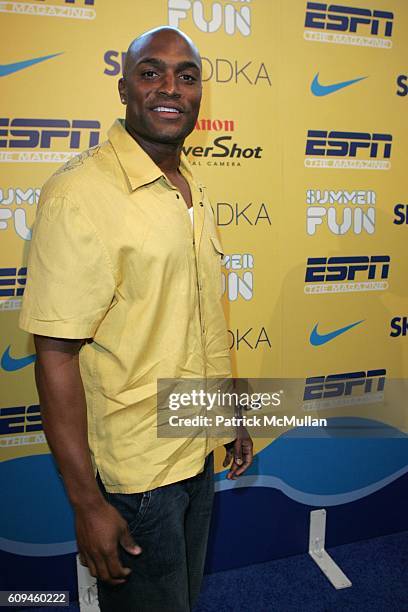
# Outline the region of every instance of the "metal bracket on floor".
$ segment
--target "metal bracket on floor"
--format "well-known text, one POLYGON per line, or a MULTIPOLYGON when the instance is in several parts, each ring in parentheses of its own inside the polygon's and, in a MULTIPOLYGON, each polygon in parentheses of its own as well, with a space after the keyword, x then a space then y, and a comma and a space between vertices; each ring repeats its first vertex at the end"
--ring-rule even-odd
POLYGON ((78 581, 79 607, 81 612, 100 612, 100 609, 98 601, 96 580, 89 572, 88 568, 82 565, 79 559, 79 555, 77 555, 77 573, 78 581))
POLYGON ((309 554, 335 588, 340 589, 347 588, 352 586, 351 582, 325 550, 326 513, 325 509, 311 511, 310 516, 309 550, 309 554))

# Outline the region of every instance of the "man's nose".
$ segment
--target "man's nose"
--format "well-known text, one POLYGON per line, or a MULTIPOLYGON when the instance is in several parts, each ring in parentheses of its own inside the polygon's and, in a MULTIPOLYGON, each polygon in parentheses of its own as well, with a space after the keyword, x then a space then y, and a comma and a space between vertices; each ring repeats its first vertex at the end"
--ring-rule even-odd
POLYGON ((178 89, 178 84, 177 75, 171 72, 168 72, 164 74, 160 84, 160 92, 168 96, 180 96, 178 89))

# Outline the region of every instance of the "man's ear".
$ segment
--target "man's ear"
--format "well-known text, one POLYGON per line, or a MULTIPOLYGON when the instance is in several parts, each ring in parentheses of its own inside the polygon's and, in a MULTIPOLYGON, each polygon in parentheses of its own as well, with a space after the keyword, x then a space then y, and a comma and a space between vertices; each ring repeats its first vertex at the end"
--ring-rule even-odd
POLYGON ((124 77, 121 77, 118 82, 118 89, 120 97, 122 103, 126 105, 127 103, 127 90, 126 81, 124 77))

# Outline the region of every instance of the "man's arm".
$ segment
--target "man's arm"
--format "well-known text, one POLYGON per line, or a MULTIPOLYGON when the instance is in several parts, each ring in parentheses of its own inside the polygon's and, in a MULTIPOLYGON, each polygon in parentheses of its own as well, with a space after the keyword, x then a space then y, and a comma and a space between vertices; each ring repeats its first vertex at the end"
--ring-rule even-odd
POLYGON ((122 566, 118 552, 119 542, 130 554, 138 554, 142 551, 134 542, 128 531, 127 523, 113 507, 104 498, 95 480, 88 444, 86 400, 79 367, 79 351, 85 340, 66 340, 34 335, 37 354, 35 369, 37 387, 40 399, 42 419, 45 435, 63 478, 68 496, 75 512, 77 541, 81 559, 89 568, 91 574, 114 584, 122 583, 131 570, 122 566))

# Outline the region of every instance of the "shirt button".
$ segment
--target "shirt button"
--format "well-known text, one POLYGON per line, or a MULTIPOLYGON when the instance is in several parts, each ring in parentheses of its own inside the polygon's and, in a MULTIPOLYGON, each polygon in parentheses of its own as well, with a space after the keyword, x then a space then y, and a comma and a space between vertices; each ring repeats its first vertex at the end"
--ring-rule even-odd
POLYGON ((179 199, 180 197, 180 196, 177 192, 176 194, 176 198, 179 199))
POLYGON ((201 207, 203 206, 203 202, 201 202, 199 203, 201 207))

